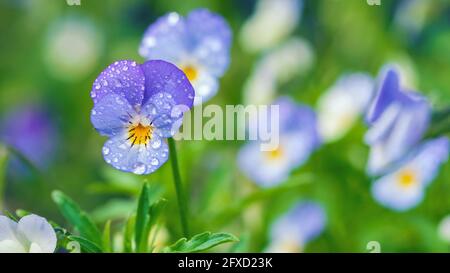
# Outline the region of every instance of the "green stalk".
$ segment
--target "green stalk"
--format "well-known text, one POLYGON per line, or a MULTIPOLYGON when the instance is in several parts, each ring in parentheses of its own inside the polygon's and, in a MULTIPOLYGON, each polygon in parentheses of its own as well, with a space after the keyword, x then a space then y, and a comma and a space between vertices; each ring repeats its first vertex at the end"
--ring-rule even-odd
POLYGON ((178 164, 177 155, 174 138, 169 138, 168 141, 169 149, 170 153, 170 157, 174 182, 177 198, 179 210, 181 224, 184 237, 189 238, 188 216, 188 208, 184 191, 182 183, 178 164))

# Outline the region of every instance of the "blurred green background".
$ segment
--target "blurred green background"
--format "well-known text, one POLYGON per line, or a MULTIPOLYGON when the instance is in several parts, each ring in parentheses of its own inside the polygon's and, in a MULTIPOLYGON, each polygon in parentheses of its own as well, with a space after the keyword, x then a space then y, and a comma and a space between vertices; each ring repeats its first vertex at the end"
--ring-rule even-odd
MULTIPOLYGON (((93 81, 105 67, 116 60, 129 59, 144 62, 137 50, 145 29, 160 16, 173 10, 184 15, 194 8, 205 7, 222 15, 231 25, 234 35, 230 68, 222 79, 219 94, 208 103, 221 105, 242 103, 243 86, 261 55, 244 52, 237 36, 245 20, 252 14, 256 1, 248 0, 209 1, 205 0, 140 0, 119 1, 81 0, 81 6, 69 6, 64 0, 0 0, 0 115, 4 116, 14 109, 30 103, 46 105, 56 123, 59 135, 56 158, 51 166, 37 174, 33 173, 19 179, 6 179, 3 204, 9 211, 22 208, 59 222, 64 223, 50 197, 51 190, 59 189, 72 197, 101 224, 107 219, 123 219, 133 210, 143 181, 149 181, 156 198, 162 195, 169 200, 164 217, 167 240, 171 243, 181 236, 169 162, 153 174, 142 177, 115 171, 102 160, 101 148, 105 140, 92 127, 89 116, 93 104, 89 96, 93 81), (56 37, 67 24, 73 27, 72 34, 87 37, 86 43, 61 48, 56 37), (81 50, 85 59, 71 58, 73 50, 81 50), (86 26, 80 30, 77 25, 86 26)), ((234 247, 236 251, 261 251, 266 247, 270 222, 296 201, 305 198, 317 200, 325 206, 328 222, 324 233, 306 246, 305 252, 366 252, 367 241, 380 241, 383 252, 419 251, 428 252, 449 251, 449 245, 438 237, 437 227, 441 219, 450 213, 450 163, 445 164, 438 177, 427 191, 425 200, 416 208, 403 213, 394 212, 377 204, 370 194, 370 181, 364 172, 369 149, 361 142, 366 127, 361 121, 340 141, 321 147, 305 165, 295 171, 288 182, 272 190, 262 190, 244 177, 236 165, 236 153, 243 142, 207 141, 184 141, 177 143, 183 180, 188 190, 193 234, 207 230, 232 232, 242 240, 234 247)), ((364 0, 304 0, 302 18, 293 35, 303 37, 311 43, 316 54, 316 62, 308 72, 278 88, 298 101, 315 106, 317 99, 342 73, 350 71, 366 71, 375 77, 385 62, 396 60, 407 63, 414 68, 418 90, 426 94, 437 110, 450 104, 450 8, 447 0, 431 0, 420 33, 409 33, 397 27, 394 21, 401 1, 382 1, 382 6, 369 6, 364 0)), ((121 230, 120 221, 116 222, 115 230, 121 230)), ((221 251, 231 251, 226 245, 221 251)))

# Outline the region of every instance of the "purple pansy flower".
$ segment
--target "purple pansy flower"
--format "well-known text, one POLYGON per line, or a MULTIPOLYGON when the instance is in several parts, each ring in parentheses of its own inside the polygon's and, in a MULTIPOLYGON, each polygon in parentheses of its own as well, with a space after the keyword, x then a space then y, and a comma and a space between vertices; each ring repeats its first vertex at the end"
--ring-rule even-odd
POLYGON ((159 19, 147 29, 145 33, 139 49, 139 54, 148 60, 164 60, 175 64, 184 71, 192 84, 195 90, 196 95, 194 103, 196 105, 202 101, 204 102, 208 100, 216 94, 218 90, 218 79, 224 74, 228 67, 230 58, 230 51, 232 35, 230 28, 224 19, 220 16, 205 9, 198 9, 191 12, 184 18, 174 12, 167 14, 159 19))
POLYGON ((95 105, 91 112, 91 121, 96 130, 101 134, 109 137, 102 150, 106 162, 117 169, 138 174, 145 174, 152 173, 168 160, 168 147, 163 138, 174 136, 181 124, 184 111, 192 107, 194 96, 194 90, 183 72, 174 65, 164 61, 148 61, 141 64, 126 59, 112 64, 103 71, 94 82, 91 95, 95 105))
POLYGON ((261 141, 251 141, 242 148, 238 155, 238 162, 241 169, 245 174, 261 186, 268 187, 276 185, 286 180, 293 169, 299 167, 308 159, 310 155, 320 144, 317 128, 316 116, 313 110, 306 106, 297 104, 287 97, 282 97, 272 104, 279 105, 279 137, 279 144, 277 148, 271 151, 261 151, 261 141))
POLYGON ((385 206, 399 211, 403 211, 411 208, 420 203, 423 198, 425 189, 437 175, 440 165, 448 160, 449 146, 449 140, 445 137, 441 137, 436 139, 430 140, 421 145, 410 153, 400 166, 388 174, 380 178, 374 182, 372 189, 373 196, 377 201, 385 206))
POLYGON ((397 163, 404 157, 406 153, 420 141, 429 124, 431 109, 429 104, 425 98, 417 93, 400 90, 398 73, 394 70, 389 68, 382 75, 382 80, 378 90, 366 116, 366 120, 371 127, 365 137, 365 142, 371 146, 368 164, 368 172, 372 175, 379 175, 385 173, 391 167, 397 163))
POLYGON ((314 239, 322 233, 326 224, 326 214, 323 208, 319 203, 311 201, 304 201, 297 204, 285 214, 275 221, 271 229, 270 243, 267 249, 267 252, 300 252, 305 245, 310 241, 314 239))
POLYGON ((0 138, 7 144, 18 150, 21 153, 36 166, 40 168, 46 168, 50 164, 54 157, 58 139, 56 129, 50 115, 39 106, 35 105, 28 105, 8 113, 4 119, 0 131, 0 138))

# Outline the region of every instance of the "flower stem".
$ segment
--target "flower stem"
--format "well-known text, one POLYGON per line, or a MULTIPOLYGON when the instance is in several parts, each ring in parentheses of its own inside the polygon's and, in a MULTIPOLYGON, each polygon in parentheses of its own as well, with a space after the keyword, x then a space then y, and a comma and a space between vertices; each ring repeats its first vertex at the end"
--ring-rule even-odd
POLYGON ((189 230, 187 218, 188 216, 188 208, 186 198, 181 179, 179 169, 175 144, 174 138, 168 138, 168 142, 170 153, 170 158, 171 162, 175 188, 178 202, 180 218, 184 237, 189 238, 189 230))

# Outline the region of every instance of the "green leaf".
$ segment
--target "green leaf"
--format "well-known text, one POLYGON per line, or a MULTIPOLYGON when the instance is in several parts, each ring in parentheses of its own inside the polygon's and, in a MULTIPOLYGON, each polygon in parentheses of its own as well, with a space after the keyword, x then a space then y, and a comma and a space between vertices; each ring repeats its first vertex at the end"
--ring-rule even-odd
POLYGON ((54 201, 58 206, 60 211, 67 221, 71 224, 77 229, 81 236, 93 242, 98 245, 103 245, 101 240, 102 236, 99 230, 86 213, 80 209, 78 205, 67 196, 59 191, 55 191, 51 194, 54 201))
POLYGON ((109 219, 105 224, 105 226, 103 232, 102 240, 103 244, 103 251, 107 253, 112 253, 113 251, 111 237, 111 222, 109 219))
POLYGON ((164 249, 163 252, 181 252, 185 253, 194 252, 198 252, 207 250, 218 245, 230 242, 238 242, 239 240, 234 235, 227 233, 219 233, 203 232, 205 233, 198 234, 194 236, 189 240, 182 238, 172 245, 164 249))
POLYGON ((87 253, 102 253, 102 249, 95 243, 87 239, 80 236, 71 235, 67 237, 70 240, 75 241, 79 243, 81 248, 81 251, 87 253))
POLYGON ((135 241, 136 251, 139 252, 146 252, 146 250, 148 243, 149 226, 148 224, 150 220, 149 211, 150 206, 149 199, 149 188, 147 183, 144 183, 139 199, 137 211, 136 215, 135 232, 134 236, 135 241))
POLYGON ((16 211, 16 215, 20 218, 24 217, 31 214, 31 213, 25 210, 21 209, 17 209, 16 211))
POLYGON ((149 225, 149 229, 154 225, 164 209, 167 203, 167 200, 163 198, 162 198, 150 206, 149 212, 150 218, 149 225))
POLYGON ((136 215, 131 215, 128 219, 125 225, 124 231, 123 250, 126 253, 131 253, 133 250, 132 245, 133 247, 132 240, 134 227, 135 225, 136 215))

